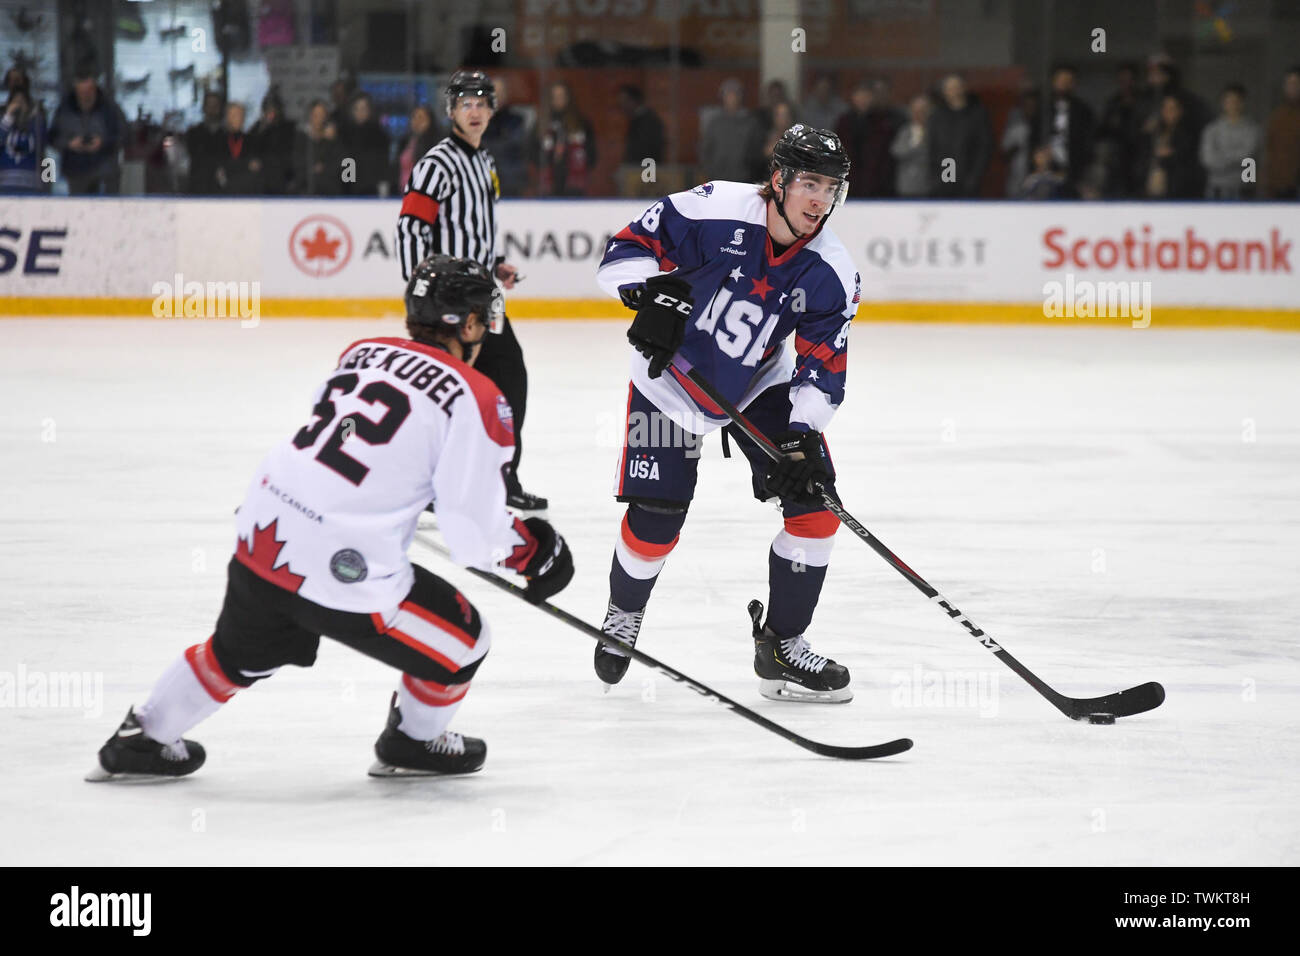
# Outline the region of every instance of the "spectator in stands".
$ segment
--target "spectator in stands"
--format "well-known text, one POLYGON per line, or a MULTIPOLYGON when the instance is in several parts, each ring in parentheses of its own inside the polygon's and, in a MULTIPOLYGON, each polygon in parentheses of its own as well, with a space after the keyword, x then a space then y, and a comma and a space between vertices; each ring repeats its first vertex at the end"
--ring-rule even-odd
POLYGON ((1158 122, 1153 133, 1149 137, 1144 155, 1144 166, 1146 170, 1145 197, 1155 199, 1187 199, 1199 197, 1202 192, 1199 159, 1199 138, 1185 112, 1182 99, 1175 92, 1169 92, 1162 102, 1158 122))
POLYGON ((529 154, 531 147, 530 117, 526 112, 510 102, 506 78, 500 75, 492 77, 496 88, 497 108, 493 113, 480 143, 493 157, 501 181, 500 188, 502 197, 522 196, 527 188, 529 154))
POLYGON ((419 105, 412 110, 409 119, 409 130, 398 144, 398 181, 404 184, 409 181, 412 167, 439 139, 433 113, 427 106, 419 105))
POLYGON ((125 120, 116 104, 98 85, 93 70, 81 67, 77 72, 73 89, 65 98, 55 116, 49 135, 50 143, 61 152, 61 173, 68 185, 70 195, 117 194, 119 190, 119 172, 118 155, 125 133, 125 120))
POLYGON ((823 73, 815 79, 809 94, 800 106, 799 114, 801 123, 814 128, 834 131, 847 109, 845 102, 837 95, 832 74, 823 73))
POLYGON ((1078 182, 1091 161, 1095 128, 1095 119, 1092 109, 1075 94, 1076 72, 1073 66, 1062 64, 1056 67, 1052 75, 1051 127, 1047 132, 1047 140, 1052 149, 1055 167, 1064 175, 1066 194, 1077 195, 1078 182))
POLYGON ((657 164, 663 162, 665 150, 665 131, 661 119, 646 105, 644 95, 640 88, 629 84, 619 86, 617 105, 627 120, 627 130, 618 179, 618 193, 627 196, 661 196, 664 191, 658 184, 657 164), (647 179, 647 169, 655 170, 655 174, 647 179), (646 166, 646 159, 653 160, 655 166, 646 166))
POLYGON ((40 116, 41 121, 48 131, 49 124, 43 104, 31 93, 31 78, 24 66, 15 65, 5 73, 3 97, 7 103, 14 92, 20 90, 26 93, 36 114, 40 116))
POLYGON ((1221 97, 1222 114, 1207 126, 1200 139, 1200 161, 1205 170, 1207 183, 1207 197, 1213 199, 1241 199, 1254 195, 1254 183, 1243 183, 1243 160, 1253 158, 1258 165, 1262 140, 1259 125, 1244 115, 1246 97, 1245 88, 1235 83, 1226 86, 1221 97))
POLYGON ((1032 170, 1023 180, 1012 194, 1014 198, 1033 200, 1049 200, 1065 198, 1070 195, 1067 179, 1056 157, 1055 147, 1048 142, 1039 144, 1032 152, 1032 170))
POLYGON ((842 141, 852 164, 849 188, 849 197, 890 197, 896 195, 896 167, 891 147, 904 120, 895 109, 877 100, 877 91, 881 89, 878 81, 874 83, 863 80, 855 85, 851 94, 850 109, 842 115, 835 129, 842 141))
POLYGON ((46 126, 44 116, 31 97, 28 79, 24 73, 11 84, 7 76, 8 97, 0 117, 0 194, 36 194, 44 191, 41 166, 46 143, 46 126))
POLYGON ((772 109, 772 125, 766 132, 760 154, 753 159, 749 179, 762 179, 764 170, 770 170, 773 150, 778 140, 794 123, 792 109, 788 103, 776 103, 772 109))
POLYGON ((1267 128, 1265 168, 1267 197, 1279 199, 1297 199, 1300 183, 1300 65, 1285 74, 1283 89, 1284 100, 1270 115, 1267 128))
POLYGON ((30 96, 30 77, 25 68, 18 65, 9 68, 4 77, 4 94, 7 100, 17 88, 27 91, 30 96))
POLYGON ((342 150, 337 138, 337 130, 330 118, 330 109, 323 100, 316 100, 310 105, 306 125, 299 140, 298 178, 306 195, 339 195, 342 191, 342 150))
POLYGON ((538 193, 542 196, 584 196, 590 191, 592 173, 597 161, 595 138, 590 122, 578 109, 568 83, 556 82, 550 87, 546 114, 539 126, 535 151, 538 170, 538 193))
POLYGON ((299 192, 301 188, 295 159, 300 151, 298 140, 300 134, 295 125, 284 116, 283 104, 277 92, 272 90, 262 100, 262 115, 249 132, 251 147, 262 163, 263 192, 268 195, 289 195, 299 192))
POLYGON ((216 156, 215 180, 220 191, 225 194, 244 196, 262 194, 262 165, 255 149, 256 145, 244 130, 246 111, 242 103, 232 101, 226 104, 225 128, 219 141, 216 156))
POLYGON ((625 83, 618 89, 618 107, 627 119, 627 131, 623 160, 627 164, 640 165, 645 158, 653 159, 657 163, 663 161, 665 150, 665 131, 662 119, 646 104, 643 91, 639 87, 625 83))
POLYGON ((742 106, 743 87, 738 79, 731 78, 724 81, 720 89, 722 108, 708 119, 699 141, 700 180, 747 181, 755 178, 755 157, 761 156, 764 143, 764 132, 754 114, 742 106))
POLYGON ((1138 67, 1134 62, 1122 62, 1116 72, 1117 88, 1106 100, 1095 136, 1096 155, 1104 171, 1102 190, 1103 195, 1113 198, 1128 197, 1141 192, 1137 177, 1138 158, 1142 150, 1143 135, 1142 130, 1143 121, 1137 81, 1138 67))
POLYGON ((911 101, 908 121, 898 131, 891 145, 891 153, 896 163, 896 192, 899 197, 910 198, 922 198, 931 195, 935 177, 934 168, 930 165, 929 123, 932 112, 932 101, 927 95, 919 95, 911 101))
POLYGON ((222 141, 224 137, 223 112, 223 96, 215 91, 207 91, 203 96, 201 121, 188 129, 184 135, 184 141, 190 164, 188 192, 195 195, 211 195, 220 191, 215 175, 222 141))
MULTIPOLYGON (((1150 58, 1148 65, 1148 87, 1139 97, 1138 109, 1143 121, 1142 132, 1145 137, 1152 136, 1163 121, 1163 104, 1166 97, 1171 95, 1179 99, 1183 120, 1199 142, 1200 134, 1211 118, 1209 109, 1201 98, 1183 88, 1179 69, 1171 58, 1163 54, 1156 54, 1150 58)), ((1197 176, 1200 168, 1197 164, 1197 176)))
POLYGON ((942 81, 941 101, 930 118, 928 131, 930 168, 935 171, 934 195, 947 198, 979 196, 991 155, 991 131, 987 112, 977 98, 967 90, 964 80, 958 74, 951 74, 942 81))
POLYGON ((1019 196, 1026 178, 1030 174, 1033 144, 1040 141, 1039 131, 1041 124, 1040 97, 1038 88, 1031 83, 1026 82, 1022 84, 1018 103, 1010 109, 999 146, 1007 166, 1004 195, 1011 199, 1019 196))
POLYGON ((391 192, 390 138, 374 114, 373 101, 369 94, 362 92, 352 97, 347 120, 338 130, 338 137, 344 158, 355 161, 355 182, 345 176, 342 184, 344 193, 357 196, 386 196, 391 192))
POLYGON ((341 77, 330 85, 330 95, 331 105, 329 119, 334 125, 336 130, 341 130, 350 119, 350 111, 351 101, 355 92, 355 84, 350 78, 341 77))
POLYGON ((775 79, 770 81, 764 89, 763 99, 759 106, 753 111, 761 132, 772 127, 774 110, 777 105, 786 104, 794 115, 795 109, 784 80, 775 79))

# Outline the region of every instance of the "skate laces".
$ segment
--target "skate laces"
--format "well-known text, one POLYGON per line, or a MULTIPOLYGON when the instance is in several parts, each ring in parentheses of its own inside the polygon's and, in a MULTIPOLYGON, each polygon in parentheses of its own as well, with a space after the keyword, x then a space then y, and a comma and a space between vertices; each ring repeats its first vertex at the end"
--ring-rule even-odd
POLYGON ((162 745, 160 752, 164 759, 174 762, 182 762, 188 760, 190 755, 183 740, 179 740, 169 744, 162 745))
POLYGON ((800 636, 781 639, 780 644, 783 655, 791 664, 797 668, 810 671, 814 673, 820 673, 828 662, 828 658, 814 653, 804 637, 800 636))
POLYGON ((458 733, 447 731, 434 740, 424 742, 425 748, 431 753, 435 753, 455 755, 464 755, 465 749, 463 737, 458 733))
MULTIPOLYGON (((611 603, 608 607, 606 618, 602 626, 602 630, 606 635, 614 637, 630 645, 634 645, 638 635, 645 609, 634 611, 624 611, 611 603)), ((615 649, 609 645, 605 644, 601 648, 608 653, 626 657, 626 653, 615 649)))

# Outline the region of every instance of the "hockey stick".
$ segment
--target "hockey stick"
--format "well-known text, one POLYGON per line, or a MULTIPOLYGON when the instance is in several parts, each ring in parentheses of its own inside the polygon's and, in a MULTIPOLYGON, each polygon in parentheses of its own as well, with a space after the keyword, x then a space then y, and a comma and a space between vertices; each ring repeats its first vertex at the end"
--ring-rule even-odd
MULTIPOLYGON (((1087 699, 1073 698, 1060 694, 1044 682, 977 626, 924 579, 895 555, 848 512, 819 482, 814 487, 828 510, 927 597, 961 625, 984 646, 1064 714, 1072 719, 1111 724, 1116 717, 1130 716, 1152 710, 1165 700, 1165 692, 1161 684, 1150 682, 1100 697, 1087 699)), ((780 461, 784 454, 680 354, 673 359, 673 364, 772 460, 780 461)))
MULTIPOLYGON (((602 643, 615 647, 635 660, 655 670, 674 681, 683 684, 703 697, 728 707, 731 711, 805 749, 823 756, 849 760, 859 760, 892 756, 909 750, 914 744, 910 739, 903 738, 875 745, 852 747, 821 743, 802 736, 770 720, 643 652, 603 633, 600 629, 547 602, 542 602, 534 606, 602 643)), ((524 589, 495 574, 470 567, 465 569, 476 576, 520 598, 524 597, 524 589)), ((451 554, 442 543, 418 531, 414 537, 417 542, 449 559, 451 554)))

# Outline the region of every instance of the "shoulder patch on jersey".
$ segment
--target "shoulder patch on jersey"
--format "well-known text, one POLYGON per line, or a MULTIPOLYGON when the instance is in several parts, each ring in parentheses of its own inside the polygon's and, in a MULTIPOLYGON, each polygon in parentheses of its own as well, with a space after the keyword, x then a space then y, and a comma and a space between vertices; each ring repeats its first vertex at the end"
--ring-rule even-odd
POLYGON ((854 277, 854 292, 851 301, 854 305, 860 303, 861 293, 861 286, 860 273, 855 272, 854 277))
POLYGON ((496 411, 498 419, 501 424, 513 437, 514 433, 513 412, 510 405, 503 395, 498 394, 496 398, 496 411))
POLYGON ((766 203, 760 198, 758 186, 753 184, 728 181, 711 181, 695 188, 672 194, 666 198, 666 205, 670 205, 677 214, 691 220, 713 220, 722 219, 754 224, 766 224, 766 203))

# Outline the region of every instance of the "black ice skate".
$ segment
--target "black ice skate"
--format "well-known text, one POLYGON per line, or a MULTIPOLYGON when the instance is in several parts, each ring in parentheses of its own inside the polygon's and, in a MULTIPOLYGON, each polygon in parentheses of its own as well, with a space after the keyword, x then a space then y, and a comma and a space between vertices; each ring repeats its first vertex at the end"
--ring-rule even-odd
POLYGON ((147 736, 131 708, 116 732, 98 752, 98 764, 84 778, 90 782, 131 779, 140 780, 174 778, 190 774, 200 768, 206 759, 205 749, 196 742, 183 739, 166 745, 147 736))
POLYGON ((487 748, 483 740, 448 731, 432 741, 419 741, 398 730, 402 717, 394 693, 386 726, 374 746, 377 761, 368 770, 369 775, 379 777, 444 775, 469 773, 479 770, 485 762, 487 748))
POLYGON ((849 687, 850 675, 847 668, 825 657, 815 654, 802 635, 784 639, 762 625, 763 604, 754 599, 748 606, 755 645, 755 673, 760 679, 760 694, 771 700, 831 703, 849 702, 853 695, 849 687))
POLYGON ((524 491, 512 466, 507 466, 505 470, 506 489, 507 493, 506 502, 507 507, 519 514, 520 518, 537 517, 547 519, 548 499, 524 491))
MULTIPOLYGON (((610 602, 602 628, 603 633, 635 647, 645 609, 625 611, 610 602)), ((606 692, 614 685, 621 681, 630 663, 630 656, 600 642, 595 648, 594 663, 596 674, 606 686, 606 692)))
POLYGON ((506 500, 507 507, 520 513, 522 517, 536 517, 547 518, 548 499, 525 492, 520 487, 508 492, 506 500))

